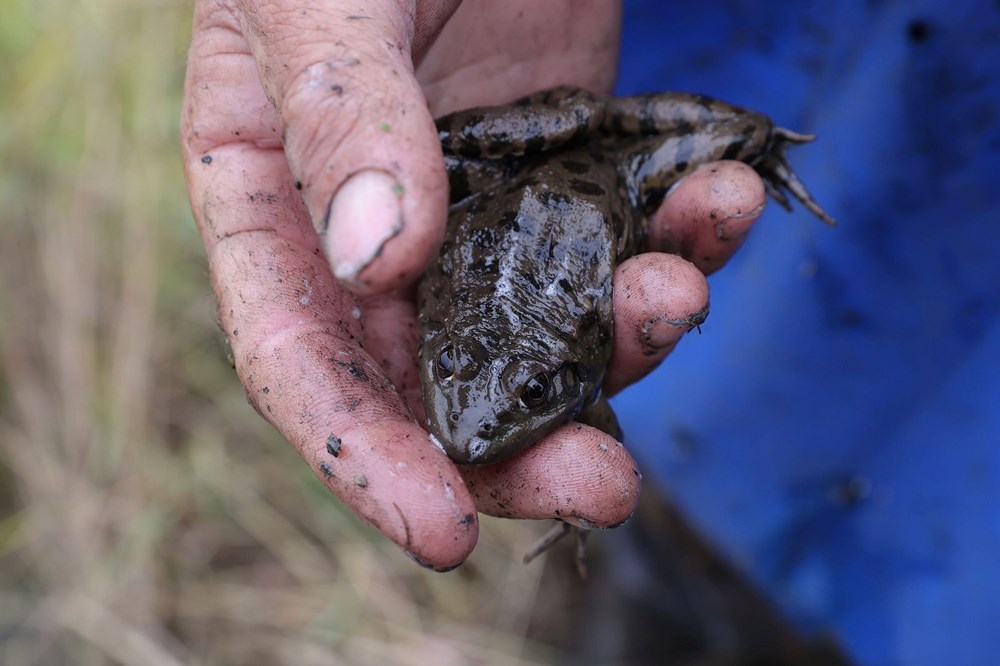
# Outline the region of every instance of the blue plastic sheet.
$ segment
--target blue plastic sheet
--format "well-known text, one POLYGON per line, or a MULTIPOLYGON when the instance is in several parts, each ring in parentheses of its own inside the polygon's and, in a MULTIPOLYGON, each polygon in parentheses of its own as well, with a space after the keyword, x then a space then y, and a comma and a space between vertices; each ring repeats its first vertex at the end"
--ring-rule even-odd
POLYGON ((702 92, 765 112, 786 128, 819 134, 816 143, 790 149, 790 160, 816 197, 839 221, 839 228, 826 228, 800 207, 791 215, 772 205, 732 264, 710 279, 712 311, 701 335, 689 335, 656 374, 615 399, 627 438, 647 477, 662 484, 701 528, 761 585, 790 620, 806 632, 831 631, 859 663, 877 665, 996 664, 1000 648, 1000 215, 991 195, 1000 191, 1000 3, 974 0, 827 3, 782 1, 691 3, 627 0, 618 94, 668 90, 702 92))

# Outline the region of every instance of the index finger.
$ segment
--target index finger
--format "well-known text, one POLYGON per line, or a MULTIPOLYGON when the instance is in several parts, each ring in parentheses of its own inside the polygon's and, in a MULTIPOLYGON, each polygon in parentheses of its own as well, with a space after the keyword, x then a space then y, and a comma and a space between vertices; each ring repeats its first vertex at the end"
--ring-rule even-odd
POLYGON ((352 296, 334 280, 282 152, 275 142, 276 115, 261 91, 252 57, 234 27, 212 22, 201 12, 198 17, 190 57, 182 122, 182 141, 191 202, 206 247, 221 323, 231 344, 237 370, 252 405, 287 438, 325 484, 356 513, 421 562, 438 570, 454 567, 466 558, 476 542, 478 527, 475 508, 454 465, 432 445, 377 364, 364 352, 362 316, 352 296))

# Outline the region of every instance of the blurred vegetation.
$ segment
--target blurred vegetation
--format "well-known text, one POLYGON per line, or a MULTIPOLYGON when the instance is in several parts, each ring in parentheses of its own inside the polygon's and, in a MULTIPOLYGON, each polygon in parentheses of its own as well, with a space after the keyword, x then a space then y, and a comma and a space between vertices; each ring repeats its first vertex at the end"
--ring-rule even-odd
POLYGON ((426 573, 342 509, 273 430, 252 412, 225 356, 200 245, 188 208, 179 154, 177 130, 191 3, 101 0, 67 3, 50 0, 5 0, 0 22, 0 147, 0 614, 0 664, 517 664, 550 662, 558 652, 532 636, 532 612, 554 612, 538 599, 543 569, 520 564, 520 556, 545 526, 485 520, 480 547, 469 563, 449 575, 426 573))

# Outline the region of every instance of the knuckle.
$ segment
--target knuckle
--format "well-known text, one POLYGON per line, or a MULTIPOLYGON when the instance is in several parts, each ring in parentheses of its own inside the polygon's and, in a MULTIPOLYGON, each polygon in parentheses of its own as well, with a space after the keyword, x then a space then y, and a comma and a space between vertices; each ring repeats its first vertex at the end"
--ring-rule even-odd
POLYGON ((327 159, 330 153, 355 131, 363 114, 364 96, 345 92, 355 87, 356 80, 352 74, 338 73, 327 60, 307 66, 291 80, 280 109, 282 127, 281 140, 293 159, 305 161, 304 167, 318 159, 327 159))

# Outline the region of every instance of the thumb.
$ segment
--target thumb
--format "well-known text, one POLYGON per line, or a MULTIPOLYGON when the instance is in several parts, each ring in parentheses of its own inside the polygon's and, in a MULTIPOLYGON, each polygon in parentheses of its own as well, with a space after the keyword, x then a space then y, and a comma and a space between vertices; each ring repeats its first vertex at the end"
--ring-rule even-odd
MULTIPOLYGON (((317 230, 324 235, 324 246, 334 274, 357 292, 382 292, 411 281, 421 272, 442 238, 447 206, 447 183, 436 131, 422 92, 414 77, 411 53, 416 19, 425 24, 427 17, 405 12, 404 3, 384 0, 368 2, 352 10, 341 3, 281 0, 249 7, 242 3, 240 20, 255 58, 263 88, 280 115, 283 149, 317 230)), ((448 14, 442 11, 434 20, 443 22, 448 14)), ((420 25, 422 33, 435 26, 420 25)))

